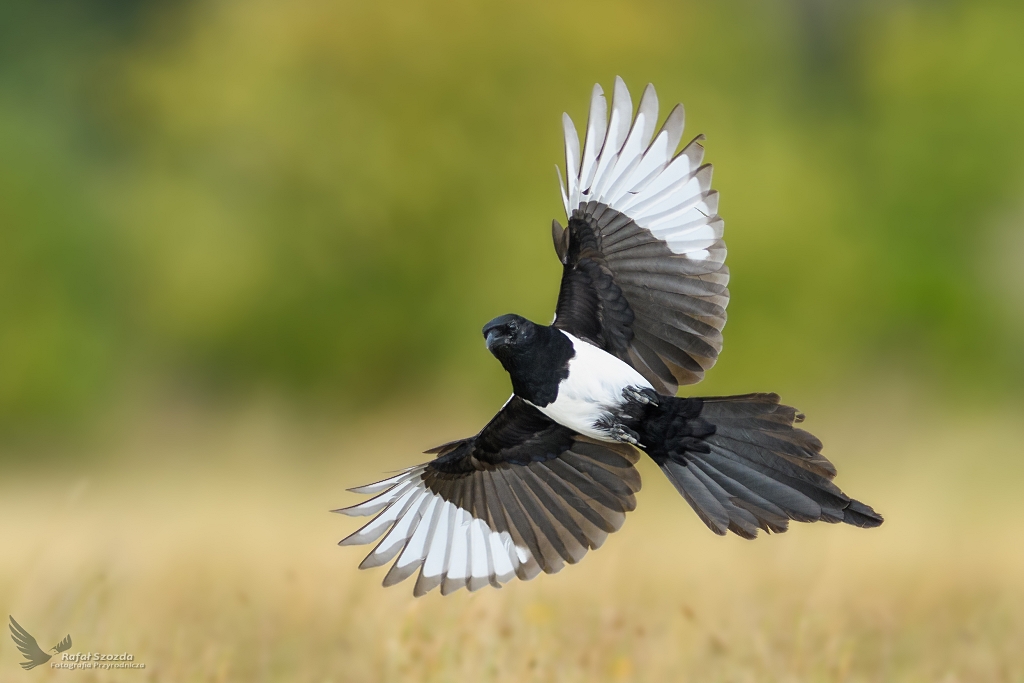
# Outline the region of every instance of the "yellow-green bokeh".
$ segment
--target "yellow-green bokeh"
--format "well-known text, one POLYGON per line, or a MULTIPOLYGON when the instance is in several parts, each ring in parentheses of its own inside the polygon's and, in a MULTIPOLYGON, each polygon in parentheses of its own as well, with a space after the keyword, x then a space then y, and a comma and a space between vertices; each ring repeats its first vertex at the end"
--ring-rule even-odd
POLYGON ((512 310, 547 321, 560 275, 546 227, 561 211, 553 166, 561 160, 560 114, 565 109, 581 124, 591 85, 621 74, 634 91, 653 81, 665 106, 684 101, 689 135, 704 132, 727 227, 733 294, 723 359, 701 391, 831 390, 896 374, 952 394, 1018 395, 1024 379, 1024 68, 1024 9, 1014 2, 614 2, 578 3, 257 1, 93 2, 3 8, 0 12, 0 418, 4 431, 43 428, 93 416, 125 394, 184 386, 203 395, 238 395, 257 389, 355 410, 421 391, 463 392, 499 402, 507 381, 483 349, 478 328, 493 316, 512 310))

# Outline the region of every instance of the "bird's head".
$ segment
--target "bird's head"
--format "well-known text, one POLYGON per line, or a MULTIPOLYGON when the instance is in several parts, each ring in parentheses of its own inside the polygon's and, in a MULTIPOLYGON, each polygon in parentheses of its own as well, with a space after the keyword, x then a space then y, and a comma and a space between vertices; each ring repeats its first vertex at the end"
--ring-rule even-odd
POLYGON ((537 337, 537 325, 519 315, 507 314, 494 319, 485 325, 482 330, 488 350, 503 363, 516 355, 527 347, 537 337))

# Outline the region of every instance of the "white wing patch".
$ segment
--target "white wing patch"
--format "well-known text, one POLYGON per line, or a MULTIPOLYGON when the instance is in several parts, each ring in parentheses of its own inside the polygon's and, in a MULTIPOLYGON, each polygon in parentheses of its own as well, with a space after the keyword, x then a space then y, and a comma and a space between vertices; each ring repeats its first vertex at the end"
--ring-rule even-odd
POLYGON ((601 85, 594 85, 582 154, 576 129, 568 115, 563 115, 566 158, 565 184, 560 183, 566 216, 587 202, 596 201, 627 215, 640 227, 648 230, 657 238, 665 241, 672 252, 694 260, 725 260, 724 249, 708 250, 722 237, 724 224, 718 214, 718 193, 711 189, 712 166, 701 164, 704 152, 700 135, 675 154, 683 133, 685 116, 682 105, 676 105, 658 132, 654 135, 658 112, 658 100, 652 84, 646 87, 634 118, 629 92, 621 78, 616 76, 610 120, 607 119, 608 106, 601 85))
POLYGON ((362 569, 381 566, 398 557, 383 581, 385 586, 393 585, 420 571, 414 594, 421 595, 440 585, 443 595, 464 587, 473 592, 486 585, 498 587, 515 577, 518 568, 535 562, 528 548, 516 545, 509 532, 492 530, 484 520, 472 516, 470 512, 444 499, 427 488, 423 480, 424 467, 420 464, 384 481, 351 490, 360 493, 380 493, 376 497, 354 506, 336 511, 353 517, 382 513, 366 525, 340 542, 342 546, 368 544, 383 538, 360 565, 362 569))

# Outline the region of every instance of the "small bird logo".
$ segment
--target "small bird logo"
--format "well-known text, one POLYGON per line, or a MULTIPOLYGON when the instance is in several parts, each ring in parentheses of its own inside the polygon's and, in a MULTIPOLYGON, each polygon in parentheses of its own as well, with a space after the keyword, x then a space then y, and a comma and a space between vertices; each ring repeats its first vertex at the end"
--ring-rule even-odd
MULTIPOLYGON (((20 663, 22 669, 29 670, 50 660, 52 656, 41 649, 37 643, 36 639, 23 628, 13 617, 9 615, 11 635, 18 649, 27 660, 20 663)), ((64 652, 72 646, 72 640, 70 635, 66 635, 58 644, 50 649, 56 653, 64 652)))

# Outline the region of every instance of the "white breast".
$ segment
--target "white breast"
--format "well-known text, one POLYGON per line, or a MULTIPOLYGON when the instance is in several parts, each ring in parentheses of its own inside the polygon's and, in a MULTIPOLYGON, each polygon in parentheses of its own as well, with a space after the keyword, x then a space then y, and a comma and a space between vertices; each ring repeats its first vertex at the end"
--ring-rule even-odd
POLYGON ((560 383, 556 401, 538 409, 553 420, 582 434, 601 440, 609 440, 606 431, 596 428, 595 423, 612 411, 624 401, 622 393, 626 387, 653 389, 652 385, 639 373, 625 362, 591 344, 566 333, 574 347, 575 355, 569 362, 569 376, 560 383))

